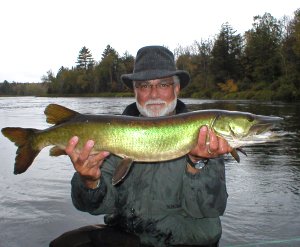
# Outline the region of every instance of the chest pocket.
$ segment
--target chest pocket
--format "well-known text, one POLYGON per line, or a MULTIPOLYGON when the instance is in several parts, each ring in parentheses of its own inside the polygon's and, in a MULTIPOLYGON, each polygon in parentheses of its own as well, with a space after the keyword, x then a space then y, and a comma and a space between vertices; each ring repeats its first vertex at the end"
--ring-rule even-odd
POLYGON ((165 211, 169 212, 181 210, 182 186, 183 172, 185 172, 183 165, 179 160, 172 161, 152 164, 136 164, 132 171, 131 178, 135 181, 132 181, 132 198, 135 202, 136 206, 142 211, 146 212, 150 214, 160 214, 165 211))

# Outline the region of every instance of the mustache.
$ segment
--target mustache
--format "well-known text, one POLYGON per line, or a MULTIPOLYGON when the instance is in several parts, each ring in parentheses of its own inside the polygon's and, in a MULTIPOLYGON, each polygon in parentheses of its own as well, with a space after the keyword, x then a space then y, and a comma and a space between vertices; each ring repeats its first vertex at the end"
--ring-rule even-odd
POLYGON ((145 102, 144 106, 141 106, 138 101, 136 101, 137 107, 141 114, 142 115, 148 117, 155 117, 168 115, 170 113, 175 110, 177 101, 177 97, 175 97, 173 101, 171 101, 168 105, 167 101, 165 101, 161 99, 149 99, 149 100, 145 102), (156 106, 155 109, 157 110, 153 111, 153 107, 151 107, 151 104, 163 104, 163 106, 158 108, 156 106))
POLYGON ((153 100, 147 100, 149 101, 145 102, 145 106, 147 106, 153 104, 166 104, 166 101, 160 99, 157 99, 153 100))

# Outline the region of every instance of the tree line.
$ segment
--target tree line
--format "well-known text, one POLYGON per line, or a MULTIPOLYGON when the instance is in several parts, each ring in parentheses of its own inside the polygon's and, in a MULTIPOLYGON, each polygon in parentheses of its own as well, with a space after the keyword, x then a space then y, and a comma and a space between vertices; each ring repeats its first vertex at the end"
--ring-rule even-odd
MULTIPOLYGON (((191 84, 181 92, 181 97, 205 98, 279 100, 300 100, 300 8, 294 12, 294 17, 283 17, 278 20, 269 13, 253 18, 252 28, 241 35, 227 22, 222 25, 218 34, 212 39, 197 41, 186 47, 179 46, 173 50, 176 60, 177 68, 187 70, 191 76, 191 84)), ((75 66, 71 68, 61 67, 56 74, 49 70, 42 78, 42 83, 34 84, 36 94, 43 92, 48 95, 77 95, 84 94, 89 95, 110 93, 114 94, 130 92, 121 82, 120 78, 121 74, 133 72, 134 56, 126 52, 121 57, 116 50, 108 44, 102 54, 100 62, 95 61, 90 50, 85 46, 80 49, 75 66)), ((0 94, 16 94, 15 90, 21 90, 18 85, 6 82, 0 83, 0 94)), ((23 88, 28 90, 30 84, 23 88)))

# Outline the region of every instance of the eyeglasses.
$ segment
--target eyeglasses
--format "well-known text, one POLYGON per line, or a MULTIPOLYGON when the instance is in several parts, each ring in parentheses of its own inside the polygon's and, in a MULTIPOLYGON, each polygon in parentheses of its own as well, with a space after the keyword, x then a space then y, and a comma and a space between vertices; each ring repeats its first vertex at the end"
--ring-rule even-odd
POLYGON ((156 89, 160 91, 164 91, 168 89, 169 88, 175 84, 173 83, 159 83, 155 85, 150 84, 146 83, 139 83, 141 84, 136 84, 135 87, 136 88, 142 91, 147 92, 151 90, 155 87, 156 89))

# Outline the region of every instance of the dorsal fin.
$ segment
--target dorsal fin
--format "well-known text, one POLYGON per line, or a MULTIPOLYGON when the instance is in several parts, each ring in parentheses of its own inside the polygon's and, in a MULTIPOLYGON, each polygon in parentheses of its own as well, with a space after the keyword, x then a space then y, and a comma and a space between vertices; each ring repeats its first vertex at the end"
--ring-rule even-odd
POLYGON ((49 104, 46 108, 44 112, 47 118, 46 121, 51 124, 60 124, 67 121, 76 115, 81 113, 79 113, 77 112, 60 105, 56 104, 49 104))

